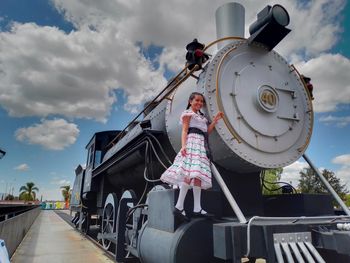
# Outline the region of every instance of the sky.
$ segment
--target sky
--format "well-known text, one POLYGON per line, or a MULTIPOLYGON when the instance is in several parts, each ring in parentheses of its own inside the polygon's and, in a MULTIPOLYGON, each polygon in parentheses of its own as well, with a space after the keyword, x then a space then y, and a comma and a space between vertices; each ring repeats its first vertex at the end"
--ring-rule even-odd
MULTIPOLYGON (((163 88, 171 75, 184 67, 185 45, 195 38, 206 44, 216 39, 214 10, 227 1, 195 0, 101 0, 0 0, 0 148, 7 152, 4 158, 0 160, 0 192, 10 192, 18 195, 19 187, 32 180, 39 188, 38 196, 46 200, 61 200, 60 186, 73 184, 77 165, 86 163, 85 146, 96 131, 123 129, 146 101, 163 88)), ((305 75, 311 77, 314 88, 314 99, 315 121, 312 139, 306 152, 318 168, 332 170, 350 188, 350 25, 350 4, 343 0, 319 0, 309 1, 301 0, 259 1, 238 1, 245 6, 246 14, 246 37, 249 37, 248 27, 256 18, 256 14, 268 4, 281 4, 288 10, 291 22, 288 27, 293 30, 275 49, 305 75)), ((299 171, 307 165, 301 159, 284 169, 282 179, 297 185, 299 171)))

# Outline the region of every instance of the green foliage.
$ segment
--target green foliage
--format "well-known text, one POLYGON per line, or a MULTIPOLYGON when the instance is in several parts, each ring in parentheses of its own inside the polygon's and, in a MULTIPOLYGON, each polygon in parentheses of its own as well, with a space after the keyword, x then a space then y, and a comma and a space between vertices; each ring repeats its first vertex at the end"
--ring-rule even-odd
POLYGON ((8 194, 5 198, 5 200, 10 201, 14 200, 15 199, 13 195, 12 194, 8 194))
MULTIPOLYGON (((318 194, 325 193, 329 193, 328 191, 323 184, 314 171, 310 168, 306 168, 301 171, 300 172, 300 176, 298 188, 299 188, 301 192, 306 193, 320 193, 318 194)), ((347 195, 348 191, 345 184, 341 184, 340 179, 336 177, 335 173, 329 170, 325 169, 322 172, 322 174, 340 197, 341 199, 345 200, 347 195)))
POLYGON ((29 182, 25 184, 27 185, 21 186, 20 191, 19 199, 22 200, 27 201, 31 201, 35 200, 36 196, 36 195, 35 191, 39 191, 39 190, 35 185, 33 182, 29 182))
POLYGON ((268 169, 262 172, 261 181, 262 179, 262 191, 263 195, 281 194, 281 189, 277 190, 280 186, 277 182, 280 180, 282 172, 283 172, 283 168, 277 168, 273 169, 268 169))
POLYGON ((62 195, 65 201, 66 202, 70 200, 71 194, 71 190, 70 185, 66 185, 68 186, 63 186, 61 187, 62 191, 62 195))
POLYGON ((346 194, 345 199, 345 204, 348 206, 346 207, 350 207, 350 194, 346 194))

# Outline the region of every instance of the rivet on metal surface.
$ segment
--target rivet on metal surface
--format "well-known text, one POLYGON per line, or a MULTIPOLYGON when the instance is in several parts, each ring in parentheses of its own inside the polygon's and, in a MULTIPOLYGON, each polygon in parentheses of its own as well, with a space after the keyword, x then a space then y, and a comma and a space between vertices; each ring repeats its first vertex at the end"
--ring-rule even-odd
POLYGON ((272 66, 270 65, 268 66, 270 71, 272 71, 272 66))
POLYGON ((237 72, 233 73, 237 76, 239 76, 241 75, 237 72))

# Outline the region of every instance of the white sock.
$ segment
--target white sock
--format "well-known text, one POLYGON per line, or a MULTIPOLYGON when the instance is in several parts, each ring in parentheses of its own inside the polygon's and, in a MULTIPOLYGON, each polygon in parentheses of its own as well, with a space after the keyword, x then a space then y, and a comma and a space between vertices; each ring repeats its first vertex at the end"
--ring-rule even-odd
POLYGON ((196 212, 200 212, 202 210, 201 205, 201 188, 197 186, 193 186, 193 190, 194 206, 194 210, 192 211, 196 212))
POLYGON ((180 187, 180 189, 178 199, 176 204, 175 207, 180 210, 180 211, 184 209, 184 201, 189 188, 191 187, 188 184, 184 183, 182 183, 180 187))

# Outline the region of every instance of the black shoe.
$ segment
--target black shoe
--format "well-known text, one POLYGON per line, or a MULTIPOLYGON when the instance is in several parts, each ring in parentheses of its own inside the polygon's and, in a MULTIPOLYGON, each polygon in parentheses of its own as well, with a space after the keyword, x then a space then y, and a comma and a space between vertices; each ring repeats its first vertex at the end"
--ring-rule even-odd
POLYGON ((210 217, 208 218, 214 217, 214 215, 209 213, 208 213, 202 209, 198 212, 194 212, 192 213, 193 217, 210 217))
POLYGON ((180 210, 175 207, 173 211, 173 213, 175 217, 176 218, 181 221, 185 221, 187 222, 191 220, 184 214, 184 210, 180 210))

